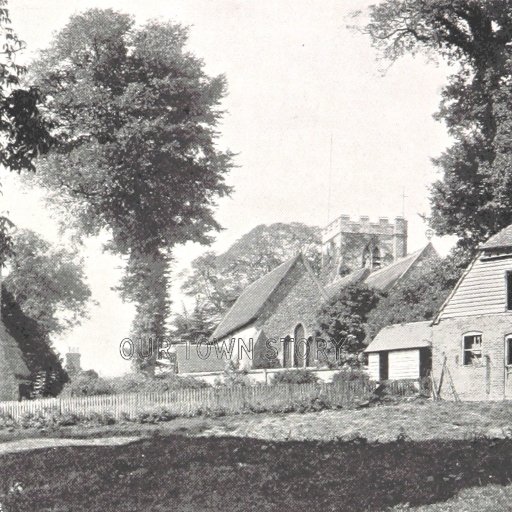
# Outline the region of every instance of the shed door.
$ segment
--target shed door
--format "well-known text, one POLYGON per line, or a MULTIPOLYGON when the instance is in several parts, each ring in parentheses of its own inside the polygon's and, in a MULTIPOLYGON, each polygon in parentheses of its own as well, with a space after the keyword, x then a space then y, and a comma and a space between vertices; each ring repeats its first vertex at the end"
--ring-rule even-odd
POLYGON ((508 336, 505 341, 505 398, 512 398, 512 336, 508 336))
POLYGON ((388 380, 389 376, 389 352, 380 352, 379 357, 379 379, 380 381, 384 380, 388 380))

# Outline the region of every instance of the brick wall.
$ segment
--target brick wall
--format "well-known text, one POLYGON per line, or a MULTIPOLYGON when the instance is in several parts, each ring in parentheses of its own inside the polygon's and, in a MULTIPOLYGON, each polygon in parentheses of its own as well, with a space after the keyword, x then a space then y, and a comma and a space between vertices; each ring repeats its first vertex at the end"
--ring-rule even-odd
MULTIPOLYGON (((439 324, 433 326, 433 340, 432 369, 435 380, 438 384, 445 355, 447 366, 452 377, 457 394, 464 400, 500 400, 504 398, 512 398, 512 382, 506 385, 505 372, 505 336, 512 334, 512 314, 506 313, 499 315, 474 316, 441 320, 439 324), (469 332, 482 332, 482 361, 480 366, 464 366, 463 361, 463 335, 469 332)), ((446 399, 452 399, 453 395, 450 389, 448 376, 445 371, 443 382, 442 397, 446 399)))

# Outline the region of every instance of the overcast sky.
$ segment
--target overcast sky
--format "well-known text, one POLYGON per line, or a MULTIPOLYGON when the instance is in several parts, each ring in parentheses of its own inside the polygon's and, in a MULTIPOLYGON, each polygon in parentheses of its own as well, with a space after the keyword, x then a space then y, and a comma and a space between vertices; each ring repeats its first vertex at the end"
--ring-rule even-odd
MULTIPOLYGON (((396 217, 402 214, 404 189, 406 197, 404 212, 409 221, 409 251, 426 244, 425 227, 418 214, 428 212, 428 186, 438 176, 429 158, 438 156, 449 142, 444 126, 432 119, 447 72, 445 67, 406 57, 382 73, 385 64, 378 61, 367 37, 347 29, 349 12, 367 8, 366 0, 44 0, 11 0, 10 5, 13 26, 32 53, 48 45, 53 33, 63 27, 72 14, 91 7, 112 8, 134 15, 140 24, 149 18, 169 19, 191 26, 189 48, 204 61, 209 74, 226 74, 230 90, 224 105, 228 112, 221 127, 220 145, 239 154, 228 182, 236 188, 231 198, 220 201, 217 218, 224 228, 213 247, 220 252, 257 224, 296 221, 322 226, 328 221, 330 141, 333 137, 330 221, 340 214, 396 217)), ((80 347, 84 367, 97 369, 103 374, 118 374, 128 368, 118 356, 118 344, 129 332, 133 307, 122 303, 111 289, 120 277, 119 262, 113 257, 101 254, 99 241, 91 240, 85 254, 89 282, 98 305, 91 309, 91 318, 56 343, 63 353, 69 345, 80 347)), ((1 175, 5 195, 0 197, 0 211, 6 211, 19 226, 33 229, 56 241, 56 225, 49 212, 43 212, 39 192, 21 191, 13 176, 1 175)), ((186 267, 190 260, 208 249, 191 245, 176 249, 176 272, 186 267)), ((437 248, 444 254, 451 242, 433 239, 437 248)), ((172 291, 177 310, 181 301, 178 290, 172 291)))

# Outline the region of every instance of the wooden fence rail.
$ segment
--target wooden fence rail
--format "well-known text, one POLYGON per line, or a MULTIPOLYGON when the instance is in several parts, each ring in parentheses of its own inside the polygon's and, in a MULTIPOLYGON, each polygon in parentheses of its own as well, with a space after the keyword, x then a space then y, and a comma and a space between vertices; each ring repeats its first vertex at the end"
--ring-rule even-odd
MULTIPOLYGON (((356 380, 346 382, 299 384, 290 384, 225 387, 213 387, 194 389, 182 389, 161 393, 152 392, 128 394, 54 398, 20 401, 0 402, 0 416, 7 416, 17 421, 29 415, 75 415, 81 418, 86 418, 97 414, 108 415, 117 420, 124 419, 136 419, 139 415, 161 411, 177 416, 192 416, 221 410, 227 414, 234 414, 246 411, 265 411, 293 409, 302 404, 307 405, 320 400, 333 407, 345 407, 353 405, 355 401, 369 399, 375 388, 375 383, 356 380)), ((398 395, 408 395, 417 392, 417 388, 408 383, 389 383, 390 393, 398 395)))

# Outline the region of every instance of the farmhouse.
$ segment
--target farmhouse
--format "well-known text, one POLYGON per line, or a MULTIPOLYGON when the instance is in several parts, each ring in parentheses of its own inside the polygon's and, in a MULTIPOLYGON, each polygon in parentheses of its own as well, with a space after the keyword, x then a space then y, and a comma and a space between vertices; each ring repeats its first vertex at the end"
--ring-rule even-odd
POLYGON ((20 397, 20 389, 23 385, 27 384, 30 377, 30 372, 23 358, 22 353, 16 341, 7 331, 3 323, 0 318, 0 401, 9 400, 18 400, 20 397))
POLYGON ((433 323, 433 347, 432 360, 434 377, 442 386, 443 395, 448 398, 453 395, 453 389, 463 400, 512 399, 512 224, 499 232, 482 245, 479 252, 441 308, 433 323))
POLYGON ((364 351, 368 354, 368 368, 371 379, 377 381, 385 380, 418 379, 427 376, 431 368, 431 344, 432 336, 431 321, 391 325, 382 329, 364 351))

